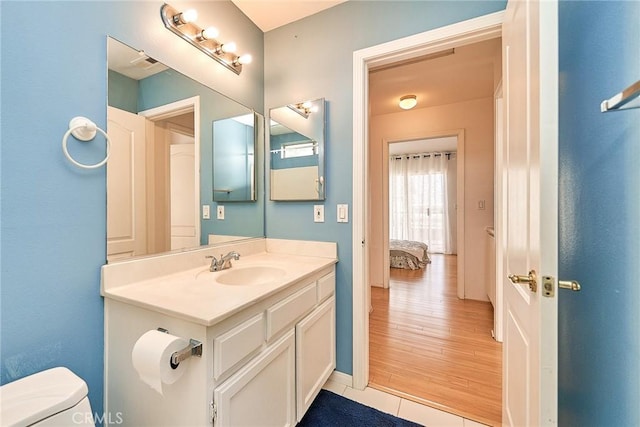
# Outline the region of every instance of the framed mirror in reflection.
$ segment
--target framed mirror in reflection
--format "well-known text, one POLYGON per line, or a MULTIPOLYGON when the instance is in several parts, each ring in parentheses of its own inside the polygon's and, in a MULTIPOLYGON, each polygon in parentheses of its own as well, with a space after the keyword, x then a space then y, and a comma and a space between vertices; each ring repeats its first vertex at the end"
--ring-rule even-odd
POLYGON ((270 110, 270 199, 276 201, 299 200, 325 200, 324 165, 325 139, 325 102, 324 98, 291 104, 270 110))
POLYGON ((256 188, 255 175, 255 152, 256 130, 261 124, 256 122, 259 118, 253 114, 242 115, 213 121, 213 200, 218 202, 231 201, 254 201, 256 188))
POLYGON ((108 37, 108 68, 107 131, 112 141, 110 157, 107 167, 107 262, 174 251, 182 251, 221 242, 264 236, 264 204, 259 196, 262 155, 264 135, 264 121, 261 115, 238 103, 156 61, 140 51, 108 37), (214 188, 218 184, 228 186, 235 198, 226 209, 226 220, 211 214, 225 200, 214 196, 214 188), (247 124, 239 124, 234 134, 216 137, 217 124, 237 122, 243 117, 247 124), (229 168, 221 165, 240 164, 244 167, 229 168), (243 135, 237 142, 229 135, 243 135), (222 146, 226 141, 233 149, 222 146))

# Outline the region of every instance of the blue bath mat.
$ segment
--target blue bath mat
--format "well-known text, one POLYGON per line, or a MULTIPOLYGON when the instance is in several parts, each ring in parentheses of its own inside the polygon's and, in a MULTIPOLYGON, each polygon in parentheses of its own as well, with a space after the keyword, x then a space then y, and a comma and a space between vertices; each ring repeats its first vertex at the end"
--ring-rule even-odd
POLYGON ((415 427, 421 427, 421 425, 405 420, 345 398, 329 391, 322 389, 300 422, 296 427, 415 427))

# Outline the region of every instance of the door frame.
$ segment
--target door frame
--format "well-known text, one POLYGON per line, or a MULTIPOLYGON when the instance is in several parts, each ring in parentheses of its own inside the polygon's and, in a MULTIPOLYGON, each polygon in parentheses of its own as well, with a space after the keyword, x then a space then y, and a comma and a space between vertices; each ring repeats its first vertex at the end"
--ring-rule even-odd
POLYGON ((368 277, 368 242, 369 234, 367 216, 368 196, 367 190, 368 172, 367 163, 368 155, 367 148, 369 120, 368 115, 368 75, 370 67, 390 64, 447 49, 499 37, 501 36, 504 10, 400 39, 356 51, 353 54, 353 219, 352 243, 353 263, 352 283, 353 291, 353 352, 352 387, 361 390, 367 386, 369 377, 369 310, 370 292, 368 277))
POLYGON ((138 114, 153 122, 159 121, 186 113, 193 112, 194 120, 194 161, 195 165, 194 169, 195 177, 194 185, 195 201, 194 207, 195 223, 196 230, 195 231, 198 241, 201 241, 201 231, 200 208, 201 193, 200 184, 201 161, 200 156, 200 128, 200 96, 194 96, 139 112, 138 114))
POLYGON ((456 137, 456 208, 456 238, 457 260, 457 296, 461 299, 465 299, 464 262, 464 235, 465 231, 464 210, 465 193, 464 182, 465 172, 464 168, 465 156, 465 129, 459 129, 425 132, 416 137, 399 139, 383 140, 382 167, 382 198, 383 204, 382 209, 383 245, 384 261, 383 288, 389 288, 390 276, 389 238, 390 234, 389 213, 390 206, 389 199, 389 162, 385 159, 389 158, 390 145, 395 143, 419 140, 426 140, 447 137, 456 137))

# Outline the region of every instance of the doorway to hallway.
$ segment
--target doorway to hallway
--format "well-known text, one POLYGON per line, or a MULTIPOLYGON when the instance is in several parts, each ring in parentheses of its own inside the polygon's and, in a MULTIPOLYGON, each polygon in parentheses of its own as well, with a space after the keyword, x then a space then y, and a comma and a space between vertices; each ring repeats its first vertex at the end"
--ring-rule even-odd
POLYGON ((502 345, 492 339, 493 309, 489 302, 458 299, 456 292, 457 260, 456 255, 430 254, 432 262, 424 270, 391 269, 390 288, 373 287, 371 291, 372 311, 370 317, 369 386, 491 425, 500 424, 501 417, 502 345))

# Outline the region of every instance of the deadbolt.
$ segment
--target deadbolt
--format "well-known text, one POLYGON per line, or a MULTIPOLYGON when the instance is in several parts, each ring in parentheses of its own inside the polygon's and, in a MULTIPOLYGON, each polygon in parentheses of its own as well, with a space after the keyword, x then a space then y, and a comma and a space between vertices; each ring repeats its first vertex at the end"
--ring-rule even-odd
POLYGON ((559 288, 568 289, 574 291, 580 291, 581 289, 581 285, 576 281, 571 281, 559 280, 558 283, 559 288))
POLYGON ((513 274, 508 276, 511 282, 515 284, 528 284, 529 288, 531 292, 536 293, 537 291, 537 282, 535 270, 531 270, 527 276, 513 274))

